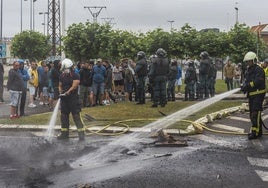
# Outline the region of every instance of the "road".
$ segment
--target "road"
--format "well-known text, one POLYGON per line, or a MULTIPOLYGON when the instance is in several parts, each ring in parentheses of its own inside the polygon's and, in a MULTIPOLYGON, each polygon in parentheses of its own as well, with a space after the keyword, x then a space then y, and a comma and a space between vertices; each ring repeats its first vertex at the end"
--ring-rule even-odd
MULTIPOLYGON (((188 147, 155 147, 151 144, 154 140, 149 138, 147 134, 143 135, 137 140, 132 140, 131 134, 120 137, 112 137, 88 136, 86 143, 79 143, 76 137, 67 142, 60 142, 55 139, 50 143, 44 141, 44 132, 15 132, 1 131, 0 141, 1 145, 1 160, 0 187, 76 187, 90 185, 95 188, 105 187, 118 188, 122 187, 137 188, 144 187, 153 188, 172 187, 199 188, 208 187, 249 188, 253 187, 262 188, 268 187, 268 138, 266 134, 259 140, 248 141, 245 135, 240 136, 217 134, 211 132, 179 138, 188 141, 188 147)), ((247 113, 237 113, 222 119, 217 120, 207 125, 211 128, 225 130, 241 130, 247 132, 250 125, 247 113)), ((267 110, 265 110, 263 118, 267 125, 267 110)))

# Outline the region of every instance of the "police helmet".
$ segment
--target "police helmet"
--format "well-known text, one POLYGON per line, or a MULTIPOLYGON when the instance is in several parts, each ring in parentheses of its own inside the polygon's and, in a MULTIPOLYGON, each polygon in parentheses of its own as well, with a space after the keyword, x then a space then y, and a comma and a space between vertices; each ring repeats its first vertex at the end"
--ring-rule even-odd
POLYGON ((189 66, 194 67, 194 61, 189 61, 189 62, 188 66, 191 67, 189 66))
POLYGON ((254 61, 257 57, 257 56, 254 52, 250 51, 251 52, 248 52, 245 54, 243 62, 250 61, 250 60, 254 61))
POLYGON ((70 69, 73 65, 73 63, 70 59, 66 58, 62 61, 61 66, 62 71, 64 69, 70 69))
POLYGON ((200 57, 204 59, 208 58, 209 56, 208 52, 206 51, 204 51, 200 53, 200 57))
POLYGON ((140 51, 137 53, 137 56, 139 59, 144 58, 146 54, 144 53, 146 52, 140 51))
POLYGON ((160 48, 158 50, 157 48, 156 55, 159 57, 165 57, 167 53, 166 52, 164 49, 160 48))

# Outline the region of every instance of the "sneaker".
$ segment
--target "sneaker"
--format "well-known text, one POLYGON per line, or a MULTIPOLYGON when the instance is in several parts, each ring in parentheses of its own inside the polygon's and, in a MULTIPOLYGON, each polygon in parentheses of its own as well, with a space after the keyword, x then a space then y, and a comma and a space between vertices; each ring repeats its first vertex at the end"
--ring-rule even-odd
POLYGON ((40 102, 39 105, 44 105, 44 103, 42 102, 40 102))
POLYGON ((16 114, 14 115, 10 115, 10 119, 16 119, 20 117, 16 114))
POLYGON ((36 105, 32 103, 31 103, 27 106, 31 108, 37 107, 36 106, 36 105))

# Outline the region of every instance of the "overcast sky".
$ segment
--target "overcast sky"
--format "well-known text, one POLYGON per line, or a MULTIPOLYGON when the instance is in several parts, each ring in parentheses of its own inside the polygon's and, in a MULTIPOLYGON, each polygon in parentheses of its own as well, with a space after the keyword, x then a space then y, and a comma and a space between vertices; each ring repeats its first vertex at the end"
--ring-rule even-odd
MULTIPOLYGON (((240 23, 245 23, 250 26, 257 25, 260 23, 268 23, 268 15, 267 10, 268 4, 268 0, 242 0, 238 1, 232 0, 66 0, 66 24, 67 26, 73 23, 85 22, 89 19, 92 23, 93 19, 90 13, 84 6, 106 6, 107 8, 102 10, 98 18, 98 23, 104 23, 104 18, 115 18, 111 21, 116 24, 112 28, 137 32, 146 32, 159 27, 168 31, 171 27, 170 20, 174 21, 172 25, 173 28, 180 29, 186 22, 198 30, 206 28, 218 28, 222 31, 228 31, 234 24, 236 20, 236 13, 234 8, 237 1, 238 13, 238 19, 240 23)), ((21 0, 3 0, 3 37, 10 37, 20 32, 21 20, 21 0)), ((43 15, 37 13, 47 11, 47 6, 48 0, 37 0, 35 3, 35 30, 38 31, 43 32, 44 27, 41 25, 44 19, 43 15)), ((30 0, 22 0, 23 6, 22 21, 23 30, 30 30, 30 0)))

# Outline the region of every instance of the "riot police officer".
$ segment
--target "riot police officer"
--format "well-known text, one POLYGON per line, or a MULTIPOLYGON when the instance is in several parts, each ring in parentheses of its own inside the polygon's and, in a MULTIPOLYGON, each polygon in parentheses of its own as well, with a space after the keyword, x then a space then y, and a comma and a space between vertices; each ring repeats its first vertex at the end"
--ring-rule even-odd
POLYGON ((246 53, 243 60, 248 66, 245 76, 245 81, 242 86, 241 89, 244 93, 247 93, 247 97, 249 102, 249 107, 251 124, 252 124, 250 133, 248 135, 248 139, 255 139, 262 136, 262 126, 261 111, 263 110, 262 106, 265 95, 266 90, 265 89, 265 75, 264 71, 261 67, 256 64, 257 62, 257 57, 255 53, 250 51, 251 52, 246 53))
POLYGON ((217 69, 215 63, 216 62, 211 61, 211 65, 209 70, 208 73, 208 89, 210 96, 210 97, 214 97, 215 95, 215 87, 217 75, 217 69))
POLYGON ((59 81, 59 90, 61 98, 61 133, 58 137, 58 139, 68 139, 69 135, 69 125, 70 127, 69 118, 69 114, 72 113, 72 116, 77 128, 79 139, 82 142, 85 138, 85 132, 83 123, 80 116, 81 108, 79 103, 78 88, 80 81, 79 74, 75 73, 74 70, 73 63, 69 58, 68 60, 67 58, 62 61, 61 68, 63 72, 60 76, 59 81))
POLYGON ((164 107, 166 104, 166 85, 167 77, 169 70, 169 61, 167 57, 166 56, 167 54, 165 50, 161 48, 159 48, 156 52, 157 57, 156 57, 152 59, 152 63, 148 75, 153 81, 153 103, 152 107, 157 107, 159 103, 161 107, 164 107))
POLYGON ((186 71, 185 78, 185 101, 187 101, 188 100, 188 96, 189 96, 189 100, 192 101, 195 100, 195 90, 197 79, 196 68, 195 70, 194 62, 192 61, 190 61, 188 67, 186 71))
POLYGON ((146 56, 144 52, 143 51, 139 51, 137 54, 138 61, 136 63, 135 69, 134 69, 136 77, 136 85, 137 93, 136 91, 138 103, 135 104, 145 104, 145 81, 147 74, 147 65, 146 56))
POLYGON ((175 101, 175 90, 176 78, 178 73, 177 62, 174 58, 172 61, 171 59, 171 63, 169 67, 169 72, 167 78, 167 97, 168 101, 175 101))
POLYGON ((205 98, 203 97, 207 98, 209 97, 208 86, 208 73, 210 69, 211 61, 208 52, 204 51, 200 54, 201 61, 200 62, 199 75, 200 89, 200 94, 201 100, 205 98))

